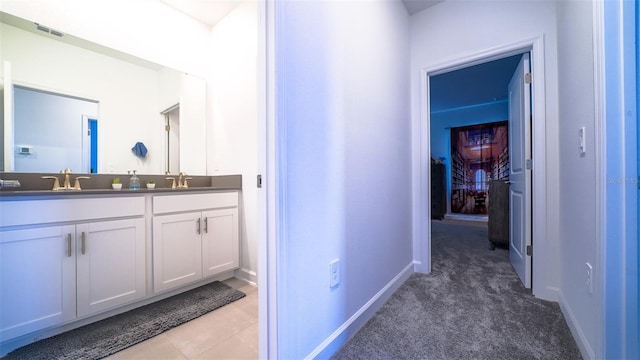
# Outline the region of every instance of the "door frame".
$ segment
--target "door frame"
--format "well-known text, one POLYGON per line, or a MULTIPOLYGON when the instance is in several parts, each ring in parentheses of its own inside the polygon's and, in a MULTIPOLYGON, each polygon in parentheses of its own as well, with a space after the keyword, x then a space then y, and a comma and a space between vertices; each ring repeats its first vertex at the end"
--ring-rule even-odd
POLYGON ((546 178, 546 119, 544 35, 538 37, 527 39, 482 51, 453 58, 438 64, 422 67, 420 74, 420 114, 418 127, 419 141, 413 145, 413 166, 414 178, 417 182, 413 189, 417 192, 413 206, 414 232, 414 271, 424 273, 431 273, 431 241, 430 178, 430 99, 429 78, 433 76, 521 53, 530 52, 532 81, 531 95, 532 115, 532 124, 531 128, 533 168, 532 175, 532 213, 531 222, 533 251, 537 256, 532 256, 532 293, 537 297, 549 300, 557 300, 557 295, 548 289, 544 271, 549 257, 546 250, 550 247, 547 243, 546 200, 547 189, 546 178))
POLYGON ((638 347, 639 328, 638 299, 639 287, 637 270, 639 261, 638 242, 638 216, 639 212, 638 185, 638 122, 637 117, 638 101, 637 66, 640 56, 640 51, 635 45, 636 37, 640 35, 638 20, 638 3, 621 1, 593 2, 594 31, 595 122, 597 134, 596 141, 596 173, 600 175, 596 178, 597 200, 597 263, 601 264, 595 272, 595 283, 599 312, 596 316, 595 358, 637 358, 640 351, 638 347))
POLYGON ((281 148, 284 143, 284 131, 278 124, 276 114, 278 102, 277 96, 277 65, 278 51, 276 37, 278 28, 279 9, 277 1, 267 0, 258 2, 258 50, 257 54, 258 120, 258 172, 261 176, 261 187, 258 191, 258 289, 258 321, 259 345, 258 354, 260 359, 274 359, 278 357, 278 285, 277 266, 281 233, 284 226, 280 222, 284 205, 282 201, 283 185, 280 185, 285 177, 286 169, 283 165, 284 161, 281 156, 286 153, 281 148))

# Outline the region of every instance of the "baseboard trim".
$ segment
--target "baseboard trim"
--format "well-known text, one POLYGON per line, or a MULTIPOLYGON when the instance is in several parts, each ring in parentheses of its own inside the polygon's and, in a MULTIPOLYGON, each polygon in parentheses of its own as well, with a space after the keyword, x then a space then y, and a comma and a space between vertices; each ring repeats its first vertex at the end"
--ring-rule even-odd
POLYGON ((257 286, 257 276, 256 272, 245 268, 241 268, 237 270, 236 269, 234 276, 239 279, 244 281, 253 286, 257 286))
POLYGON ((556 287, 547 286, 546 289, 546 293, 542 296, 538 296, 535 294, 536 296, 544 300, 550 301, 559 302, 560 294, 560 289, 556 287))
POLYGON ((402 284, 414 273, 414 263, 412 261, 385 286, 379 291, 353 315, 326 339, 308 355, 304 359, 326 358, 330 358, 336 350, 349 340, 373 315, 390 297, 398 288, 402 284))
POLYGON ((566 320, 570 330, 579 349, 583 358, 595 360, 596 359, 594 350, 590 345, 587 339, 585 334, 579 326, 576 318, 571 308, 567 303, 561 291, 558 291, 558 301, 562 312, 566 320))

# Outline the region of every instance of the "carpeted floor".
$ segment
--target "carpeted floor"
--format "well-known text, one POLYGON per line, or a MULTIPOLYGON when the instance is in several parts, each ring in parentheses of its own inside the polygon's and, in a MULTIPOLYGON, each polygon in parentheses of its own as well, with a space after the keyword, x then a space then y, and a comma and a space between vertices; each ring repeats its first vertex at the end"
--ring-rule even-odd
POLYGON ((68 359, 100 359, 143 341, 244 297, 244 293, 234 289, 223 283, 216 281, 197 288, 139 308, 37 342, 15 350, 7 355, 3 360, 68 359))
POLYGON ((488 250, 487 223, 444 221, 433 221, 432 244, 432 274, 413 274, 361 330, 334 355, 333 359, 493 359, 560 359, 564 360, 581 359, 581 355, 572 337, 558 304, 534 298, 529 290, 524 288, 510 264, 508 249, 499 247, 494 251, 488 250))

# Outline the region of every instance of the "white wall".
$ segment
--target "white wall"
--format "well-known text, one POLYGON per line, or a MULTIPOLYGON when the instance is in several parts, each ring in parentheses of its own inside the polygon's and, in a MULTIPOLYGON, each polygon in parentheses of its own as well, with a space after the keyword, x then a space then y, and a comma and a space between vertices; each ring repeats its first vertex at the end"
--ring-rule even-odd
POLYGON ((282 177, 282 235, 277 256, 278 282, 278 358, 298 359, 324 351, 323 356, 328 356, 345 342, 345 337, 334 338, 353 315, 405 269, 412 269, 411 214, 411 126, 409 114, 409 33, 408 14, 400 1, 334 2, 289 2, 276 3, 277 122, 279 147, 282 151, 278 156, 282 177), (341 284, 334 288, 329 287, 329 262, 338 258, 341 262, 341 284))
POLYGON ((252 282, 256 282, 257 262, 257 195, 256 178, 258 169, 257 98, 257 41, 258 37, 257 6, 255 2, 243 3, 222 19, 212 30, 210 44, 214 55, 209 82, 211 84, 208 104, 212 122, 207 128, 209 142, 207 148, 207 171, 209 175, 243 174, 242 208, 242 219, 241 268, 236 275, 252 282))
MULTIPOLYGON (((559 181, 558 146, 557 83, 555 2, 537 1, 512 1, 448 0, 411 16, 411 61, 412 117, 415 129, 420 129, 420 73, 422 68, 434 68, 458 59, 486 53, 496 49, 544 36, 545 99, 546 111, 536 117, 544 120, 546 139, 533 139, 546 147, 546 194, 536 195, 544 198, 546 202, 545 217, 547 233, 544 237, 546 251, 537 255, 545 257, 544 268, 533 269, 539 276, 534 278, 534 287, 536 281, 541 281, 546 285, 535 295, 553 300, 557 297, 559 262, 559 232, 558 228, 559 208, 559 181)), ((423 254, 422 243, 417 235, 413 250, 417 254, 423 254)), ((419 195, 419 174, 414 174, 414 192, 419 195)), ((419 233, 421 219, 414 218, 414 232, 419 233)), ((420 131, 414 131, 414 144, 419 144, 420 131)), ((417 195, 413 197, 419 201, 421 197, 417 195)))
POLYGON ((586 263, 591 263, 595 272, 601 266, 596 255, 598 243, 596 178, 595 123, 594 104, 596 100, 594 90, 593 15, 591 2, 557 2, 558 45, 558 64, 560 135, 560 254, 561 303, 567 320, 570 324, 583 354, 587 358, 594 358, 595 352, 598 307, 597 296, 590 294, 586 282, 586 263), (578 131, 581 126, 586 128, 586 154, 580 155, 578 144, 578 131))

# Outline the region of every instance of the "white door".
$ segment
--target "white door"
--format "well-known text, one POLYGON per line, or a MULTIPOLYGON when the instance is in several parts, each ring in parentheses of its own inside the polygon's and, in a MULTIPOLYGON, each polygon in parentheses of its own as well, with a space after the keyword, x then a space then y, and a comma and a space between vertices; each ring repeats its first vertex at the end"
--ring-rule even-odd
POLYGON ((510 192, 510 262, 526 288, 531 288, 531 256, 527 249, 531 244, 531 116, 530 65, 529 54, 525 52, 509 84, 509 128, 510 192))

